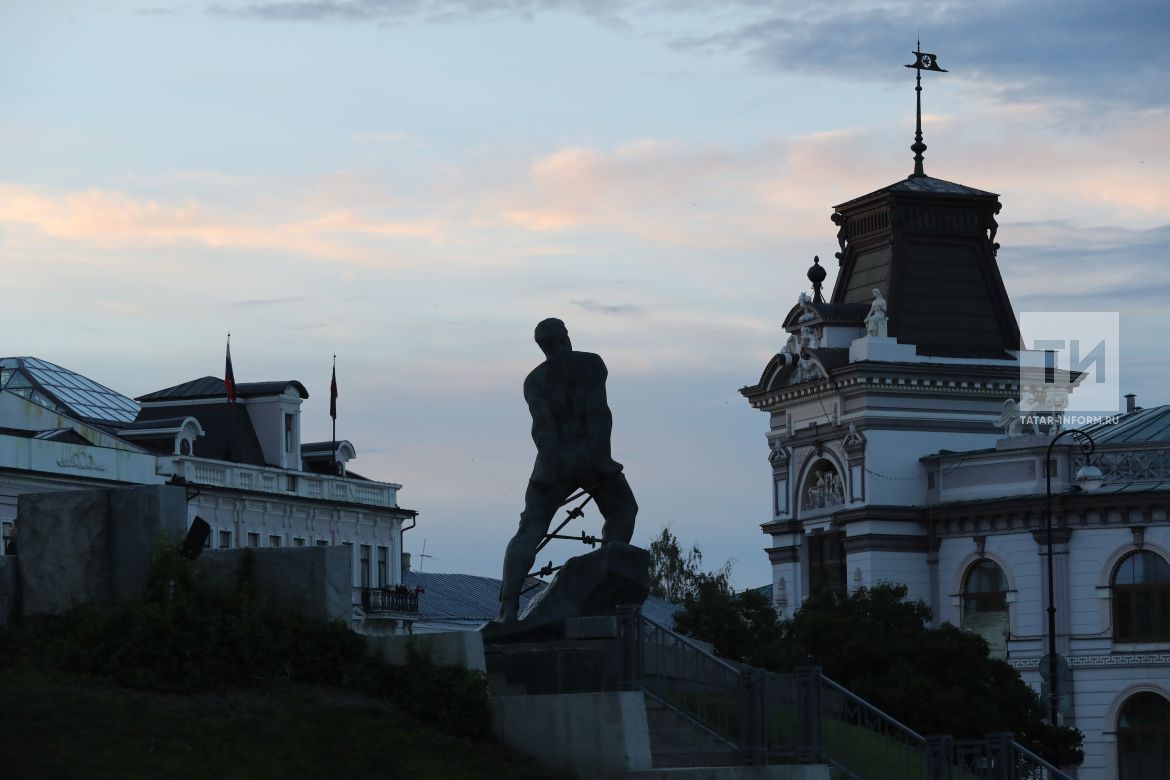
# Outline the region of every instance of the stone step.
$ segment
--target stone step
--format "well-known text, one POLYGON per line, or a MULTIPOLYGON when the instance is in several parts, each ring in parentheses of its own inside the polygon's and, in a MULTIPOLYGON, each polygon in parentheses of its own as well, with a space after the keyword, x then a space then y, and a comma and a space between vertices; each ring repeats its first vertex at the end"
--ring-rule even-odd
POLYGON ((743 762, 737 751, 729 744, 652 697, 647 696, 645 701, 652 759, 654 768, 706 767, 722 767, 739 765, 743 762))

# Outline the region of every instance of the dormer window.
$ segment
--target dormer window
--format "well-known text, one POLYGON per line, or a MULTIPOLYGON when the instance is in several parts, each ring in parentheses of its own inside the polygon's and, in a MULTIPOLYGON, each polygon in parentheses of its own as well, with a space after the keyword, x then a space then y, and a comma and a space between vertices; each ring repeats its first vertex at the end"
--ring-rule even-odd
POLYGON ((294 453, 296 448, 295 425, 295 419, 294 414, 284 413, 284 433, 285 451, 288 453, 294 453))

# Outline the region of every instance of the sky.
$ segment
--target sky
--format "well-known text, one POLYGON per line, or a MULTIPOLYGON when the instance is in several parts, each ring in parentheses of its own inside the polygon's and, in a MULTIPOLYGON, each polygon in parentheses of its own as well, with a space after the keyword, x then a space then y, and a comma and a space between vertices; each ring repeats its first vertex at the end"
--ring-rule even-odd
MULTIPOLYGON (((1163 0, 934 2, 618 0, 57 0, 0 0, 0 354, 40 356, 133 397, 222 370, 228 330, 237 381, 299 379, 311 393, 302 410, 303 440, 328 440, 330 357, 337 354, 339 435, 356 445, 354 472, 403 485, 399 503, 421 513, 404 545, 427 570, 497 575, 504 546, 515 530, 534 453, 521 386, 541 357, 531 330, 543 317, 562 317, 576 348, 601 354, 608 365, 614 456, 623 463, 641 509, 634 541, 645 544, 665 527, 702 551, 707 569, 732 561, 732 584, 741 588, 771 581, 760 524, 770 519, 767 420, 739 395, 783 344, 781 320, 808 284, 804 272, 819 254, 835 280, 833 206, 900 180, 912 171, 914 37, 950 72, 923 78, 927 174, 1001 194, 999 267, 1017 311, 1120 311, 1122 384, 1143 406, 1170 402, 1165 386, 1170 262, 1170 5, 1163 0)), ((582 550, 561 541, 546 549, 555 564, 582 550)), ((599 529, 595 513, 568 530, 599 529)))

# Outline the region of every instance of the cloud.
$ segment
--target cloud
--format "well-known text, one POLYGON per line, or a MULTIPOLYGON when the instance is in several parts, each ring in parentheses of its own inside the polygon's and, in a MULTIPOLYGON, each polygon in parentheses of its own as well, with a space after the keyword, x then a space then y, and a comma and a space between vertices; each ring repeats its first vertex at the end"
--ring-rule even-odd
POLYGON ((311 299, 307 296, 291 296, 282 298, 255 299, 227 302, 223 304, 222 308, 233 309, 252 309, 303 302, 311 299))
POLYGON ((618 11, 655 3, 622 2, 618 0, 263 0, 256 2, 210 5, 207 10, 214 14, 272 22, 369 22, 392 23, 416 19, 444 22, 466 18, 494 19, 507 18, 530 18, 540 13, 551 11, 567 11, 579 13, 612 27, 623 27, 627 24, 618 11))
POLYGON ((895 58, 910 60, 911 31, 920 28, 925 36, 923 49, 938 54, 951 79, 977 81, 1008 103, 1062 102, 1087 118, 1107 108, 1170 107, 1170 48, 1165 45, 1170 32, 1170 6, 1163 0, 1135 0, 1122 4, 1085 0, 1011 0, 981 3, 955 2, 924 3, 920 0, 845 0, 829 4, 814 0, 772 3, 744 0, 713 4, 687 0, 263 0, 211 6, 209 12, 236 18, 275 22, 342 22, 386 24, 532 18, 551 13, 574 13, 684 51, 743 54, 764 70, 828 75, 854 81, 902 82, 908 77, 895 58))
POLYGON ((1170 6, 1160 0, 1140 0, 1122 5, 1101 3, 1097 0, 1018 0, 1014 2, 924 4, 910 0, 892 0, 878 4, 863 2, 820 3, 800 2, 771 6, 763 16, 727 29, 675 37, 672 46, 686 50, 743 52, 764 69, 786 72, 816 73, 856 80, 904 81, 908 76, 890 60, 897 55, 911 60, 909 31, 920 27, 924 32, 923 50, 938 54, 940 65, 951 70, 950 78, 968 78, 989 83, 1004 101, 1033 103, 1056 97, 1098 112, 1107 106, 1148 107, 1170 105, 1170 81, 1164 77, 1170 66, 1170 48, 1165 45, 1170 29, 1170 6))
POLYGON ((122 191, 96 189, 65 191, 0 183, 0 229, 11 231, 17 229, 31 230, 51 238, 103 248, 144 248, 181 245, 275 251, 361 265, 386 265, 385 254, 372 251, 359 240, 367 237, 433 239, 442 232, 442 220, 435 217, 413 220, 393 220, 356 212, 348 207, 291 217, 289 204, 264 203, 257 195, 250 208, 227 210, 190 197, 174 202, 134 196, 122 191))
POLYGON ((590 312, 607 315, 640 318, 646 314, 645 307, 634 304, 604 304, 592 299, 571 300, 572 304, 590 312))
POLYGON ((1170 224, 1148 229, 1127 229, 1114 226, 1079 227, 1063 221, 1047 221, 1006 226, 1016 238, 1001 250, 999 260, 1008 287, 1018 308, 1043 310, 1130 311, 1153 308, 1161 311, 1170 295, 1170 224))
POLYGON ((351 141, 366 143, 395 143, 409 140, 410 136, 404 132, 381 132, 379 133, 357 133, 350 136, 351 141))

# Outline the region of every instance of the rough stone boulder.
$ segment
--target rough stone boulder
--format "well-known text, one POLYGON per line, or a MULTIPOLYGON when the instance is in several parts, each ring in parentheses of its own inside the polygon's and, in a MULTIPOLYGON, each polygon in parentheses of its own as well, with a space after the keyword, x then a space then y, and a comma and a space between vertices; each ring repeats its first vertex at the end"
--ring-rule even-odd
POLYGON ((559 626, 567 619, 585 616, 614 614, 618 605, 642 605, 649 593, 649 553, 644 549, 617 541, 604 544, 600 549, 568 560, 547 588, 530 602, 524 618, 512 624, 489 623, 483 628, 484 639, 489 640, 524 634, 539 633, 548 627, 559 626))

